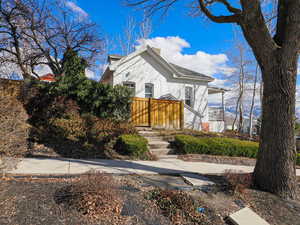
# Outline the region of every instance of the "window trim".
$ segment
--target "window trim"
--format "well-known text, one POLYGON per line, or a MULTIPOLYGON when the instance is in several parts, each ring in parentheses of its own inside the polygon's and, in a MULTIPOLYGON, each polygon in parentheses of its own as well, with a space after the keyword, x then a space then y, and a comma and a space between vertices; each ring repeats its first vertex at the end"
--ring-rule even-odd
POLYGON ((194 92, 193 94, 194 88, 190 86, 185 86, 185 104, 191 107, 193 107, 194 101, 194 92), (190 91, 190 95, 188 99, 187 97, 187 89, 191 90, 190 91), (187 104, 187 101, 190 101, 190 104, 187 104))
POLYGON ((145 98, 154 98, 154 84, 152 83, 145 83, 145 90, 144 95, 145 93, 145 98), (152 93, 146 93, 146 87, 147 85, 151 86, 152 93), (147 94, 151 94, 151 97, 147 97, 147 94))
POLYGON ((125 81, 121 84, 124 86, 128 87, 129 89, 133 89, 133 97, 135 97, 136 93, 136 83, 131 81, 125 81), (129 85, 133 85, 135 87, 129 87, 129 85))

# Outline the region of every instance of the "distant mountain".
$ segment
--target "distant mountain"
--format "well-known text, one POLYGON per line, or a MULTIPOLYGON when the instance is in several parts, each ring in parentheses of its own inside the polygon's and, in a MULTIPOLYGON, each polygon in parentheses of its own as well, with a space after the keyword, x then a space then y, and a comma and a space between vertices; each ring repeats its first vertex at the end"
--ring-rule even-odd
MULTIPOLYGON (((256 118, 260 117, 261 113, 261 108, 259 106, 255 106, 253 110, 253 114, 255 118, 256 118)), ((226 112, 231 114, 234 115, 235 115, 235 106, 226 106, 225 108, 226 112)), ((220 107, 220 104, 216 104, 212 103, 213 104, 209 104, 209 107, 220 107)), ((244 116, 245 116, 249 117, 250 109, 246 109, 245 112, 244 116)), ((298 111, 299 113, 299 117, 297 118, 300 118, 300 106, 298 111)))

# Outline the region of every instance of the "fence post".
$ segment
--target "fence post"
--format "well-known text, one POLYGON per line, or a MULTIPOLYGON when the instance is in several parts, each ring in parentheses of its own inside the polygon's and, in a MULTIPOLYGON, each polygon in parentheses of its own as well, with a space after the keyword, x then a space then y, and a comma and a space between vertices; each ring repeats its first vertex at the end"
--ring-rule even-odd
POLYGON ((152 107, 153 102, 152 98, 149 98, 149 110, 148 108, 149 114, 149 126, 152 127, 153 116, 153 112, 152 107))
POLYGON ((180 104, 180 129, 184 129, 184 101, 182 100, 180 104))

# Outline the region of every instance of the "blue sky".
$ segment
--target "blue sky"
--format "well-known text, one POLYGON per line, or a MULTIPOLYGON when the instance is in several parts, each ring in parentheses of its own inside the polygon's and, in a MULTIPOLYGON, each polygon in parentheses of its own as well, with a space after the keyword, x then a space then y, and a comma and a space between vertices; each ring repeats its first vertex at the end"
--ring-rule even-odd
MULTIPOLYGON (((205 22, 200 18, 193 18, 188 15, 188 10, 183 6, 185 5, 176 4, 169 12, 167 16, 163 18, 156 16, 152 19, 153 25, 153 32, 151 37, 155 37, 160 36, 164 37, 169 36, 178 36, 184 39, 190 43, 191 48, 184 50, 184 53, 193 53, 198 50, 201 50, 211 54, 219 54, 228 51, 232 37, 232 25, 217 24, 209 22, 205 22)), ((91 19, 99 24, 102 29, 102 31, 112 37, 118 35, 124 26, 128 16, 132 16, 141 21, 143 11, 135 8, 128 7, 124 5, 124 1, 120 0, 101 1, 97 0, 77 0, 75 3, 86 12, 88 13, 91 19)))

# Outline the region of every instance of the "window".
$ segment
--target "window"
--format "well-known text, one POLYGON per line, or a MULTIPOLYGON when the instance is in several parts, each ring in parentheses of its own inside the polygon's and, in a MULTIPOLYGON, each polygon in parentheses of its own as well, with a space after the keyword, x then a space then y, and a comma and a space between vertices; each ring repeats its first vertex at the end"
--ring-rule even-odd
POLYGON ((185 104, 191 107, 192 107, 193 101, 193 88, 191 87, 185 87, 185 104))
POLYGON ((145 86, 145 98, 153 98, 154 96, 154 85, 151 83, 146 83, 145 86))
POLYGON ((123 86, 125 86, 129 88, 132 92, 132 96, 135 96, 135 83, 133 82, 123 82, 123 86))

